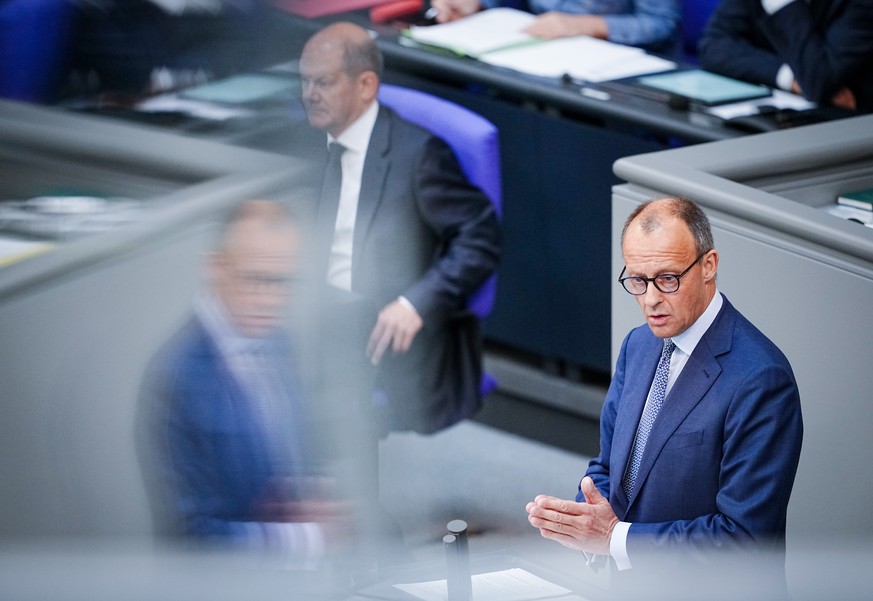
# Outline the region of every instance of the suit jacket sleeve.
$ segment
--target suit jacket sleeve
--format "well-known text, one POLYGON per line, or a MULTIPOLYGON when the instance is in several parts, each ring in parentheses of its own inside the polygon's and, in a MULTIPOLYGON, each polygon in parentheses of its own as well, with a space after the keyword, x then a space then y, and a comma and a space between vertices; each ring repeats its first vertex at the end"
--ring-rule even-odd
POLYGON ((468 181, 450 147, 440 139, 432 136, 424 146, 413 174, 415 199, 420 215, 439 241, 439 255, 422 277, 403 293, 426 321, 436 315, 445 315, 462 308, 468 296, 474 292, 495 269, 500 252, 501 234, 495 208, 482 191, 468 181))
POLYGON ((817 15, 809 4, 801 0, 796 0, 772 15, 766 14, 758 0, 722 0, 701 39, 700 50, 701 66, 705 69, 743 80, 775 86, 777 73, 782 64, 789 65, 806 99, 825 104, 870 62, 873 51, 873 0, 845 0, 832 3, 825 9, 819 7, 817 15))
POLYGON ((655 47, 662 46, 676 36, 681 18, 681 4, 675 0, 639 0, 634 3, 635 8, 632 14, 606 14, 602 15, 607 24, 608 30, 608 39, 613 42, 628 45, 648 47, 655 47))
MULTIPOLYGON (((624 340, 621 347, 614 374, 605 398, 600 420, 600 455, 590 461, 586 474, 591 477, 594 483, 604 497, 610 499, 611 451, 617 413, 617 406, 623 391, 626 365, 626 355, 630 333, 624 340)), ((577 493, 576 502, 585 502, 584 496, 580 489, 577 493)))
POLYGON ((149 422, 147 428, 153 453, 155 474, 167 514, 172 518, 171 530, 175 533, 189 536, 241 538, 245 534, 242 525, 216 517, 227 502, 216 485, 215 467, 208 451, 210 445, 204 438, 209 429, 202 426, 211 414, 210 408, 199 404, 196 386, 178 365, 169 365, 168 357, 158 357, 158 369, 149 374, 143 387, 142 399, 149 422))
MULTIPOLYGON (((551 9, 570 14, 598 14, 605 19, 608 29, 608 39, 616 43, 638 46, 651 47, 663 46, 674 38, 678 31, 681 18, 681 4, 676 0, 636 0, 633 13, 623 14, 607 12, 611 7, 610 3, 604 3, 601 10, 589 13, 593 3, 574 0, 564 0, 556 4, 551 3, 539 4, 535 1, 529 3, 532 10, 541 13, 551 9)), ((510 5, 506 0, 482 0, 482 5, 487 8, 510 5)))
MULTIPOLYGON (((799 458, 802 427, 799 396, 794 378, 786 363, 763 362, 761 366, 746 372, 740 380, 725 387, 733 390, 726 409, 723 438, 723 448, 718 475, 718 488, 715 499, 716 511, 696 518, 655 523, 633 523, 628 533, 627 546, 631 559, 636 553, 659 551, 675 546, 691 552, 729 549, 741 544, 755 543, 764 545, 784 540, 787 506, 799 458)), ((661 482, 660 486, 680 486, 680 483, 661 482)))

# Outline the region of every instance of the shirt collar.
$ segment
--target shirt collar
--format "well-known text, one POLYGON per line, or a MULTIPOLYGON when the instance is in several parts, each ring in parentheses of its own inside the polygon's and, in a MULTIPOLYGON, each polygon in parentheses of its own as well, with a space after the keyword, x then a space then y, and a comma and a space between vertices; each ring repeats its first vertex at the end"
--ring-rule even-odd
POLYGON ((714 296, 705 310, 697 320, 688 328, 684 332, 672 337, 673 341, 680 350, 685 354, 690 356, 703 336, 712 324, 722 307, 723 303, 723 299, 720 293, 716 290, 714 296))
POLYGON ((262 347, 265 343, 265 339, 247 336, 240 332, 235 326, 221 299, 213 294, 202 296, 196 306, 195 311, 198 317, 217 345, 222 354, 227 358, 251 353, 262 347))
POLYGON ((348 127, 336 138, 328 133, 328 143, 335 141, 339 143, 348 150, 361 154, 365 154, 368 146, 370 137, 376 121, 378 114, 379 105, 378 101, 373 101, 367 109, 348 127))

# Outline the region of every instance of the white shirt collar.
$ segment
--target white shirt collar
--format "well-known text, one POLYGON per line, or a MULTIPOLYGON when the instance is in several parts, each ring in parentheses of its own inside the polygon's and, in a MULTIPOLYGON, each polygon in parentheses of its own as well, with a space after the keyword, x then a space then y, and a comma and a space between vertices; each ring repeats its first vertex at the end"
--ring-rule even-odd
POLYGON ((723 298, 716 288, 714 296, 705 310, 697 320, 688 328, 683 332, 673 337, 672 340, 683 353, 690 356, 705 333, 712 324, 722 307, 723 303, 723 298))
POLYGON ((264 344, 264 339, 247 336, 242 333, 236 328, 221 299, 214 294, 202 295, 196 306, 195 311, 199 319, 215 342, 224 357, 231 357, 252 352, 264 344))
POLYGON ((339 143, 348 150, 361 154, 365 154, 368 146, 372 131, 374 127, 378 115, 379 103, 375 99, 364 112, 336 138, 328 133, 328 143, 335 141, 339 143))

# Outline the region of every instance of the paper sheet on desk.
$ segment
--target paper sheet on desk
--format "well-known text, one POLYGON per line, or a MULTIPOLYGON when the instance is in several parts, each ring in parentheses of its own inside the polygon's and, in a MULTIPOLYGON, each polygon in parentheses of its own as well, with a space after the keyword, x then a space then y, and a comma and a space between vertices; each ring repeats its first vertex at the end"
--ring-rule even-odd
POLYGON ((591 82, 598 82, 675 69, 674 62, 650 55, 636 47, 626 46, 586 36, 552 40, 530 45, 491 52, 479 57, 482 61, 493 65, 512 69, 531 75, 559 78, 566 74, 575 79, 591 82))
POLYGON ((417 42, 449 49, 457 53, 473 57, 480 57, 484 53, 521 44, 537 42, 537 38, 524 33, 523 29, 536 18, 533 14, 510 8, 493 8, 449 23, 427 26, 411 26, 408 31, 409 37, 417 42))
POLYGON ((706 108, 707 112, 725 120, 737 117, 758 114, 760 106, 772 106, 778 109, 808 110, 816 107, 815 103, 807 100, 801 96, 789 93, 782 90, 773 90, 772 96, 746 101, 715 106, 706 108))
MULTIPOLYGON (((506 570, 472 575, 473 595, 474 601, 527 601, 539 599, 558 599, 584 601, 584 599, 574 594, 570 590, 536 576, 521 568, 512 568, 506 570)), ((397 588, 425 601, 447 601, 447 580, 434 581, 393 585, 397 588)))
POLYGON ((483 62, 537 76, 558 78, 567 74, 575 79, 596 82, 675 69, 676 63, 644 53, 642 49, 584 36, 551 40, 545 40, 528 35, 523 30, 537 18, 530 13, 511 8, 495 8, 480 12, 460 20, 444 24, 429 26, 413 26, 408 31, 409 38, 417 42, 449 49, 457 53, 477 58, 483 62))
POLYGON ((136 109, 140 111, 157 113, 166 112, 180 113, 204 119, 215 121, 224 121, 235 117, 246 116, 252 114, 252 110, 229 106, 224 106, 209 102, 182 98, 175 94, 166 94, 150 98, 137 104, 136 109))

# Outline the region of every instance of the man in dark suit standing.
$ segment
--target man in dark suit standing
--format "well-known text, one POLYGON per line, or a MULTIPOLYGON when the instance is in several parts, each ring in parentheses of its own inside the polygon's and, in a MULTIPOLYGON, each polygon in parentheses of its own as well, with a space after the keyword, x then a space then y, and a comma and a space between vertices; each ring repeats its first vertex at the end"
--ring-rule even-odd
MULTIPOLYGON (((377 100, 381 70, 381 55, 365 30, 350 23, 336 23, 318 32, 306 43, 300 59, 302 98, 309 125, 323 134, 316 139, 314 153, 331 149, 316 213, 316 277, 326 280, 330 307, 355 306, 353 326, 340 328, 341 346, 352 349, 352 357, 368 357, 375 383, 360 386, 376 410, 379 431, 413 430, 429 434, 472 415, 480 407, 481 343, 476 317, 465 308, 467 299, 495 269, 500 249, 500 232, 495 210, 487 197, 466 179, 453 152, 444 141, 400 118, 377 100), (349 333, 362 326, 366 333, 357 342, 349 333)), ((333 371, 356 371, 328 352, 333 371)), ((345 324, 333 314, 322 321, 345 324)))
POLYGON ((619 570, 645 565, 650 555, 686 557, 718 550, 784 548, 787 507, 800 455, 802 424, 799 395, 791 367, 782 352, 734 308, 715 286, 719 259, 706 215, 691 201, 669 198, 643 204, 628 217, 622 233, 622 252, 626 264, 619 279, 625 290, 637 299, 647 323, 631 331, 624 340, 601 416, 601 449, 582 480, 576 502, 541 495, 527 506, 530 523, 544 535, 574 549, 611 557, 619 570))
POLYGON ((816 103, 866 112, 873 110, 873 0, 722 0, 717 7, 701 38, 699 51, 701 66, 707 70, 754 83, 760 83, 799 94, 816 103))
POLYGON ((234 547, 279 553, 306 566, 321 558, 350 524, 345 504, 329 499, 313 429, 316 422, 297 372, 297 360, 290 340, 280 326, 288 302, 289 282, 297 268, 299 244, 297 230, 281 205, 270 201, 247 201, 235 210, 224 226, 216 249, 207 256, 206 268, 209 290, 199 299, 193 317, 157 352, 144 378, 140 411, 139 447, 160 530, 165 534, 234 547))

